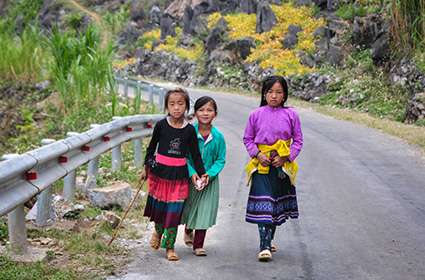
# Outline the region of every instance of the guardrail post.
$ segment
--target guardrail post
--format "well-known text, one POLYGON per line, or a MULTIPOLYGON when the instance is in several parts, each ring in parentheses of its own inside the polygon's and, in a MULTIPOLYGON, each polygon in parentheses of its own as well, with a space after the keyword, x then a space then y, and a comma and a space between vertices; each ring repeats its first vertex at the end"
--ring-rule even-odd
POLYGON ((143 163, 142 160, 142 140, 141 138, 137 138, 132 140, 133 144, 134 152, 134 162, 136 167, 141 167, 143 163))
MULTIPOLYGON (((85 190, 83 191, 87 191, 88 189, 95 188, 97 184, 96 179, 97 174, 98 172, 99 160, 99 156, 97 156, 89 161, 88 163, 87 172, 87 176, 85 186, 85 190)), ((91 129, 96 127, 100 125, 98 124, 91 124, 90 127, 91 129)))
MULTIPOLYGON (((27 230, 25 220, 24 204, 20 204, 15 209, 8 213, 8 230, 10 246, 12 253, 19 255, 26 254, 28 251, 27 230)), ((17 154, 7 154, 2 157, 2 160, 6 160, 11 159, 17 156, 17 154)))
MULTIPOLYGON (((49 220, 50 220, 55 217, 54 216, 52 204, 52 191, 51 186, 49 186, 41 192, 38 196, 37 201, 37 209, 36 224, 39 226, 44 226, 48 225, 49 220)), ((48 145, 55 142, 55 140, 53 139, 43 139, 41 143, 44 147, 44 145, 48 145)))
POLYGON ((166 107, 165 109, 165 89, 161 88, 159 88, 159 98, 160 98, 159 102, 161 111, 165 111, 166 107))
POLYGON ((129 85, 127 79, 129 78, 125 77, 124 78, 124 97, 127 98, 128 98, 129 85))
MULTIPOLYGON (((76 170, 71 170, 64 178, 64 186, 63 195, 65 200, 68 201, 72 201, 74 198, 76 182, 76 170)), ((65 135, 68 137, 74 136, 80 134, 76 132, 69 132, 65 135)))
POLYGON ((151 84, 150 83, 148 87, 150 89, 148 90, 149 96, 149 101, 150 105, 152 105, 153 107, 154 103, 154 86, 151 84))
MULTIPOLYGON (((121 169, 121 160, 122 156, 121 145, 118 145, 113 148, 112 149, 112 171, 117 171, 121 169)), ((120 117, 113 117, 113 120, 116 120, 122 118, 120 117)))

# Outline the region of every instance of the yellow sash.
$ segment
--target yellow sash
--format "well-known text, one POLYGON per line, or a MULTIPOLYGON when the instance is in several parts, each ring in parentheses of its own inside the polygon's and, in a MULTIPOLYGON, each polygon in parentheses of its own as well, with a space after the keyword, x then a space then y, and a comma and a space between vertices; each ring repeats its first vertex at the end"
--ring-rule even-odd
MULTIPOLYGON (((262 144, 258 145, 260 152, 270 157, 271 151, 275 150, 280 157, 285 157, 290 155, 290 148, 291 140, 283 141, 285 140, 279 140, 272 145, 268 145, 262 144)), ((245 169, 247 173, 247 180, 248 178, 247 184, 249 185, 252 175, 256 170, 260 174, 269 174, 269 166, 264 166, 260 164, 259 160, 255 157, 250 160, 246 166, 245 169)), ((298 164, 294 161, 290 162, 286 161, 282 167, 282 170, 290 177, 291 184, 295 186, 295 182, 298 169, 298 164)))

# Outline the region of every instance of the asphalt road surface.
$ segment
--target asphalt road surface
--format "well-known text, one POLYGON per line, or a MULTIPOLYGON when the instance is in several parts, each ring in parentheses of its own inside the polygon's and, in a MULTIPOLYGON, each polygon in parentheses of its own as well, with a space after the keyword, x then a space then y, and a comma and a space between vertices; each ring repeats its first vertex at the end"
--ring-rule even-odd
POLYGON ((220 205, 217 225, 208 231, 205 244, 208 257, 195 257, 190 247, 186 247, 182 240, 183 227, 180 227, 176 250, 182 260, 173 263, 166 260, 164 250, 153 251, 148 247, 149 231, 145 240, 135 251, 134 259, 123 276, 109 278, 122 280, 139 279, 327 279, 420 280, 425 279, 425 162, 416 149, 395 138, 357 124, 333 119, 305 109, 296 109, 300 114, 304 136, 304 147, 298 159, 300 170, 297 181, 297 189, 300 219, 288 221, 277 229, 275 241, 279 249, 270 263, 261 263, 256 260, 259 244, 257 226, 244 221, 248 189, 245 183, 244 165, 249 159, 242 142, 243 132, 249 112, 258 106, 259 100, 251 97, 190 90, 191 96, 195 98, 202 95, 211 95, 218 102, 219 114, 215 124, 224 134, 227 144, 227 163, 220 177, 220 205))

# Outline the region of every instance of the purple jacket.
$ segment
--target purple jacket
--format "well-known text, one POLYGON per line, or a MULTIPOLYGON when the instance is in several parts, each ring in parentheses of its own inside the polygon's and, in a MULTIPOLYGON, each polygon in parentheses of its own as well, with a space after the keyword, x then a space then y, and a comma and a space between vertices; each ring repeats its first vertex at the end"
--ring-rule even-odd
POLYGON ((300 152, 303 145, 303 138, 299 116, 293 108, 286 107, 286 108, 279 107, 275 108, 267 105, 258 108, 250 113, 248 121, 245 130, 243 140, 250 157, 255 157, 259 151, 257 144, 262 144, 271 145, 280 140, 287 140, 292 139, 292 143, 290 147, 290 153, 289 160, 293 162, 300 152))

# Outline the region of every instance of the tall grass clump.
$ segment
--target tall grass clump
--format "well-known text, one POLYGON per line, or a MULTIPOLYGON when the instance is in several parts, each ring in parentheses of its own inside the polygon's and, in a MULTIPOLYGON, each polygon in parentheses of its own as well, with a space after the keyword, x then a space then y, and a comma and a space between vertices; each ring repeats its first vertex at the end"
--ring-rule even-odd
MULTIPOLYGON (((111 98, 108 94, 115 95, 114 86, 114 80, 112 68, 112 46, 102 49, 100 46, 100 37, 94 26, 89 26, 84 32, 77 34, 60 32, 54 29, 48 42, 52 53, 53 59, 51 70, 51 75, 55 86, 59 92, 64 105, 65 113, 78 111, 82 106, 96 107, 106 100, 111 98)), ((111 115, 115 113, 112 106, 111 115)))
POLYGON ((391 0, 391 15, 392 19, 391 24, 391 35, 396 47, 399 49, 412 49, 425 48, 425 0, 391 0))
POLYGON ((42 45, 44 38, 38 29, 34 27, 26 28, 20 35, 16 35, 4 28, 5 23, 0 23, 0 80, 13 80, 27 82, 37 82, 44 78, 46 74, 44 70, 47 64, 47 54, 42 45))

